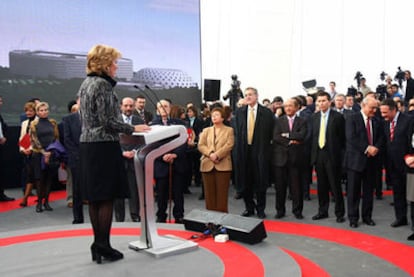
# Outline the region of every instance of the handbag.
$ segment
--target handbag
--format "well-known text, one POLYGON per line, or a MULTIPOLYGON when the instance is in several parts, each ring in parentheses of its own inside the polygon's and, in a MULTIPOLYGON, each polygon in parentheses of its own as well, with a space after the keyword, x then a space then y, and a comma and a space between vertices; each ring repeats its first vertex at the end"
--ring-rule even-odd
POLYGON ((25 149, 28 149, 31 145, 30 137, 29 133, 26 133, 21 139, 19 142, 19 146, 25 149))

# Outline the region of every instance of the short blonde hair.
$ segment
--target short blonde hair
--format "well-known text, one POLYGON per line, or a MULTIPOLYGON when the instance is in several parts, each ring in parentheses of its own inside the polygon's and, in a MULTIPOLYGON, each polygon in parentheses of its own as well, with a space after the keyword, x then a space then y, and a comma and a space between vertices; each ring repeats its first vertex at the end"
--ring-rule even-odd
POLYGON ((94 73, 100 74, 109 72, 109 68, 113 62, 121 57, 121 53, 116 49, 112 47, 105 45, 96 45, 90 49, 87 55, 87 63, 86 72, 87 74, 94 73))
POLYGON ((39 102, 36 106, 36 112, 38 112, 41 107, 47 107, 45 108, 49 109, 49 104, 46 102, 39 102))

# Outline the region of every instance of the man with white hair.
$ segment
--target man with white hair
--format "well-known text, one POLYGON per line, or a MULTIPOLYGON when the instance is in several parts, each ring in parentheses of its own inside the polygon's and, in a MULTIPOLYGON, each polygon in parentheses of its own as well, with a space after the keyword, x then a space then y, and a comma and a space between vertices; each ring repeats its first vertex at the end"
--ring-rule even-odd
POLYGON ((361 188, 362 190, 362 209, 361 214, 363 223, 373 227, 375 223, 372 219, 374 186, 377 182, 377 178, 375 173, 381 165, 381 160, 378 155, 383 149, 385 141, 381 123, 375 116, 378 106, 378 101, 373 97, 365 97, 362 102, 361 112, 350 115, 346 121, 346 147, 344 164, 347 169, 348 186, 347 193, 348 215, 351 228, 357 228, 360 215, 359 210, 359 205, 361 197, 361 188))

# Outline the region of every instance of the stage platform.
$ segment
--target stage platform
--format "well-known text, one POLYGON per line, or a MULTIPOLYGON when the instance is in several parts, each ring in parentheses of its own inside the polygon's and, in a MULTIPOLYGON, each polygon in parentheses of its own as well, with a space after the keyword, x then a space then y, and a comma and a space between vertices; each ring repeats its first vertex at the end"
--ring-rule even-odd
MULTIPOLYGON (((116 262, 99 264, 92 262, 89 248, 93 238, 86 207, 84 207, 86 224, 71 225, 72 215, 64 199, 57 197, 51 204, 55 211, 35 214, 34 207, 4 209, 0 214, 0 249, 1 257, 0 276, 118 276, 163 276, 236 276, 290 276, 414 276, 414 269, 412 261, 414 254, 414 243, 405 239, 411 233, 410 226, 395 228, 388 226, 394 219, 391 195, 381 200, 375 200, 373 218, 378 225, 373 227, 362 224, 356 229, 349 228, 349 222, 338 224, 332 215, 327 219, 316 221, 310 220, 317 210, 317 200, 314 195, 312 201, 305 201, 304 220, 297 220, 289 213, 290 203, 287 203, 287 216, 281 220, 274 220, 274 192, 271 188, 268 193, 267 218, 264 222, 268 237, 260 243, 252 245, 234 241, 223 243, 215 243, 211 237, 201 240, 193 239, 200 244, 197 250, 186 253, 160 258, 156 258, 142 251, 138 252, 128 248, 129 242, 138 240, 140 232, 140 224, 131 222, 127 215, 127 222, 113 224, 111 240, 113 247, 124 253, 124 259, 116 262)), ((182 224, 156 224, 160 235, 171 234, 191 241, 191 235, 200 234, 193 231, 186 231, 182 224)), ((186 214, 195 209, 202 209, 205 202, 197 200, 199 188, 191 187, 193 194, 185 196, 186 214)), ((230 214, 239 214, 243 209, 243 201, 230 198, 229 203, 230 214)), ((7 195, 17 197, 22 194, 20 190, 6 190, 7 195)))

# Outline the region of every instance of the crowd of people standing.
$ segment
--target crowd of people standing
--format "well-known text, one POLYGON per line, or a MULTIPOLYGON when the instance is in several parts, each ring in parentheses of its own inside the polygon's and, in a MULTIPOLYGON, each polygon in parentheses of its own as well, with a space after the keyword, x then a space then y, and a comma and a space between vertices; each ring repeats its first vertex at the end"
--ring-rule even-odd
MULTIPOLYGON (((183 223, 185 208, 184 195, 192 184, 203 187, 201 199, 205 199, 205 209, 228 213, 229 186, 234 183, 237 193, 236 198, 242 198, 246 207, 240 214, 246 217, 257 215, 260 219, 267 218, 266 207, 267 190, 274 185, 276 193, 275 219, 286 217, 286 202, 289 197, 292 201, 292 212, 297 220, 303 219, 304 200, 310 200, 310 187, 313 169, 317 176, 318 209, 311 220, 320 220, 329 217, 329 204, 333 198, 336 223, 344 223, 347 217, 351 228, 357 228, 361 222, 369 226, 375 226, 374 196, 382 200, 382 170, 386 169, 386 183, 393 191, 395 218, 390 227, 408 226, 408 206, 411 210, 411 222, 414 229, 414 126, 411 112, 414 108, 414 102, 393 91, 394 84, 390 84, 390 96, 380 101, 363 81, 362 99, 335 92, 335 82, 330 83, 330 91, 320 91, 314 95, 291 97, 285 101, 279 96, 260 105, 257 88, 247 87, 234 109, 217 102, 210 105, 204 104, 200 111, 190 102, 183 108, 167 99, 159 100, 155 115, 145 110, 145 96, 126 97, 119 101, 114 90, 117 62, 121 55, 117 50, 109 46, 97 45, 88 53, 87 76, 79 90, 76 109, 62 120, 61 133, 55 120, 48 118, 48 102, 29 101, 24 107, 26 117, 22 124, 20 140, 29 135, 29 145, 19 144, 24 161, 24 196, 20 204, 24 208, 34 186, 37 190, 36 212, 52 211, 49 201, 50 188, 58 166, 63 162, 71 173, 74 224, 84 223, 83 201, 87 201, 95 239, 91 246, 92 259, 99 263, 104 259, 114 261, 123 258, 122 253, 112 248, 109 237, 113 213, 117 221, 125 221, 125 198, 129 198, 129 213, 132 221, 140 222, 139 200, 133 163, 133 158, 142 145, 124 145, 119 142, 119 133, 148 132, 152 125, 183 125, 189 130, 187 143, 156 159, 154 167, 155 190, 157 205, 157 222, 167 222, 168 215, 174 217, 175 223, 183 223), (168 200, 175 202, 172 214, 167 213, 168 200)), ((11 200, 1 190, 0 201, 11 200)), ((5 137, 3 130, 0 134, 0 145, 5 137)), ((412 79, 408 70, 406 80, 412 79)), ((407 238, 414 240, 414 233, 407 238)), ((6 124, 1 120, 1 128, 6 124)))

